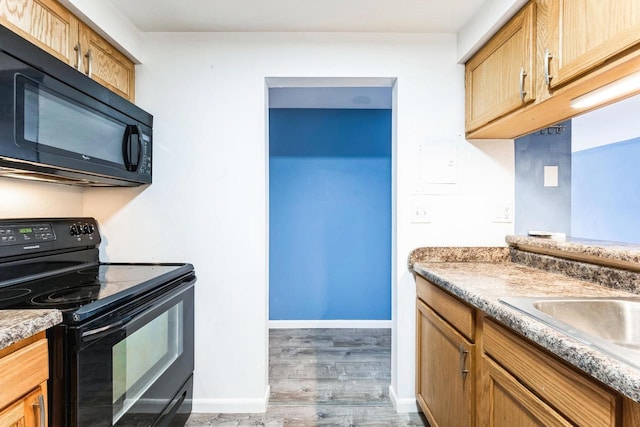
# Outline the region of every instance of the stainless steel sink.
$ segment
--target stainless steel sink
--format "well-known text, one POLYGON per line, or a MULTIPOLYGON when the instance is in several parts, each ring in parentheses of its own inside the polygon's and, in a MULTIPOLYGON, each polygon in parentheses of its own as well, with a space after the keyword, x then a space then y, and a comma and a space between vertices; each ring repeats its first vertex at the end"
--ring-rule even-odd
POLYGON ((502 302, 536 318, 562 332, 576 339, 599 349, 610 355, 640 368, 640 297, 600 298, 565 298, 516 297, 512 298, 501 298, 502 302))

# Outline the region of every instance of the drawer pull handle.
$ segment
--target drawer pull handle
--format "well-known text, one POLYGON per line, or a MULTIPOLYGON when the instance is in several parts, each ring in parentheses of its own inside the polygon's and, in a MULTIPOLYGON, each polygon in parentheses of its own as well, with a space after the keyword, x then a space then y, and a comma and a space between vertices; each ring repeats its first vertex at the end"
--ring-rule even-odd
POLYGON ((466 360, 468 353, 468 351, 464 349, 464 347, 461 343, 459 349, 460 363, 460 367, 461 377, 464 379, 467 373, 468 375, 469 371, 469 370, 465 369, 466 364, 466 360))

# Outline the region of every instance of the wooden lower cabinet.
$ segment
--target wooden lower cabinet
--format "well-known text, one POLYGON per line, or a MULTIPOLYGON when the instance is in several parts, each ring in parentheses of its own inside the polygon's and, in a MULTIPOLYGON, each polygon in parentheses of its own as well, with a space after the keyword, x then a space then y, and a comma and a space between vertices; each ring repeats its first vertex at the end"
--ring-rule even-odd
POLYGON ((48 422, 47 405, 48 353, 48 344, 43 332, 28 340, 13 345, 0 353, 0 426, 21 427, 38 427, 46 426, 48 422))
POLYGON ((506 371, 490 358, 483 356, 483 364, 482 369, 486 376, 486 383, 485 394, 482 398, 482 412, 478 412, 479 425, 486 425, 494 427, 506 427, 571 426, 572 424, 531 392, 506 371))
MULTIPOLYGON (((497 323, 488 319, 483 324, 483 346, 484 354, 492 359, 513 377, 523 387, 529 390, 532 396, 545 402, 564 416, 572 425, 613 426, 619 425, 619 412, 621 405, 619 396, 573 369, 566 364, 497 323)), ((489 403, 482 404, 485 413, 488 408, 494 409, 489 397, 489 403)), ((484 395, 479 398, 485 399, 484 395)))
POLYGON ((46 381, 30 393, 12 404, 7 408, 0 412, 0 426, 5 427, 29 427, 33 426, 38 427, 47 425, 46 401, 47 392, 46 381))
POLYGON ((466 426, 493 427, 561 426, 625 427, 640 426, 640 403, 634 402, 579 371, 564 361, 460 300, 455 296, 419 276, 416 278, 417 294, 416 387, 417 402, 432 427, 466 426))
POLYGON ((419 299, 417 305, 418 328, 417 377, 417 398, 419 404, 432 427, 461 426, 474 426, 475 362, 475 346, 467 340, 419 299))

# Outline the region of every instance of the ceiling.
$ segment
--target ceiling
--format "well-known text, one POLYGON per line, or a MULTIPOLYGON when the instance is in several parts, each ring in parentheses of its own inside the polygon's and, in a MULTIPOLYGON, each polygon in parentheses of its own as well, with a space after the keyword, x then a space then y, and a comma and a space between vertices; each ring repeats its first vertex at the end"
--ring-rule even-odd
POLYGON ((352 32, 414 33, 457 33, 481 6, 485 0, 204 0, 110 0, 142 32, 352 32))

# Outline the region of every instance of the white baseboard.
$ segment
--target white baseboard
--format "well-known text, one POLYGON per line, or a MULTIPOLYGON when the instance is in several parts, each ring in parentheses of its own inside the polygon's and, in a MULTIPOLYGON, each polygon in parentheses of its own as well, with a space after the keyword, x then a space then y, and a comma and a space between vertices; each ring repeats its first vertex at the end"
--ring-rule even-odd
POLYGON ((392 320, 271 320, 267 322, 270 329, 294 329, 317 328, 392 328, 392 320))
POLYGON ((408 398, 400 399, 398 398, 394 388, 390 384, 389 389, 389 395, 393 405, 397 413, 411 413, 420 412, 417 402, 415 398, 408 398))
POLYGON ((192 399, 192 413, 266 413, 270 395, 270 386, 267 386, 264 398, 252 399, 192 399))

